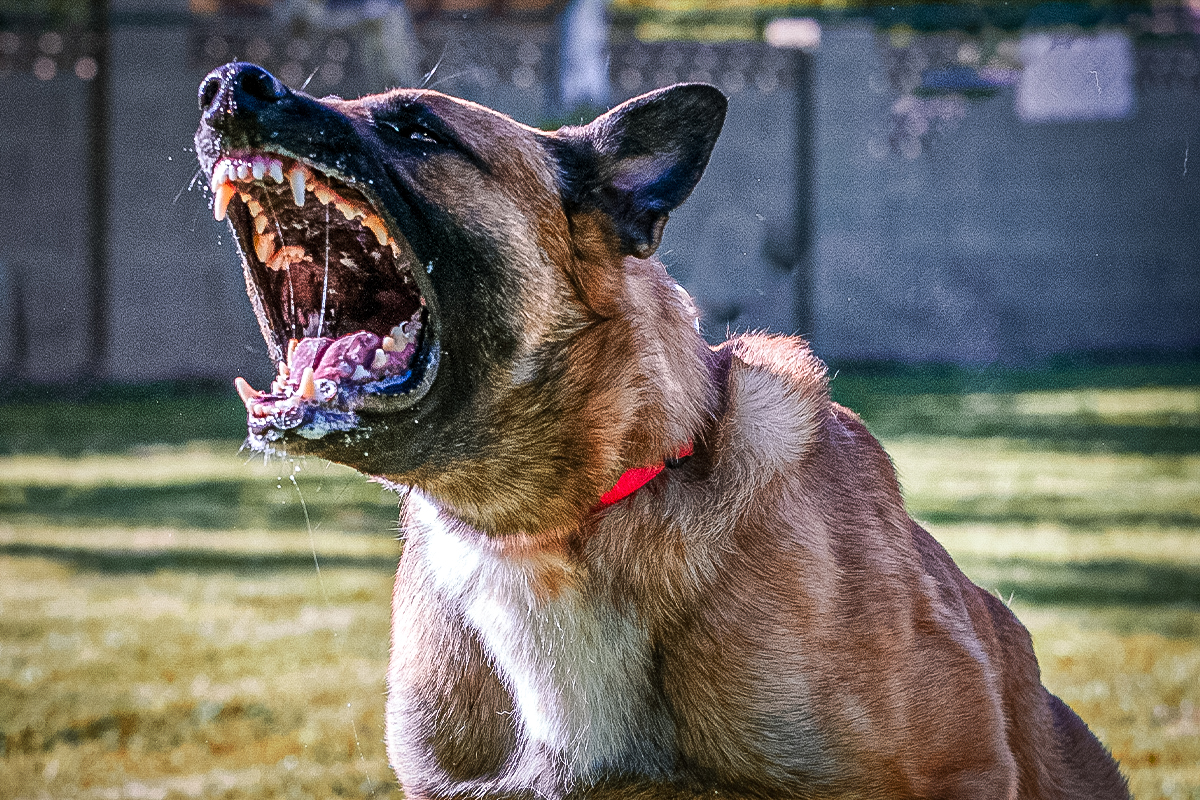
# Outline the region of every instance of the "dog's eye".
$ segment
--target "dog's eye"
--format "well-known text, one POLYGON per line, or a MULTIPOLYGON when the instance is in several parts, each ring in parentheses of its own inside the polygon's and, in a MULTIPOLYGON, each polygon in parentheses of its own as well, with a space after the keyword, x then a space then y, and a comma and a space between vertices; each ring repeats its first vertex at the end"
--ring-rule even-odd
POLYGON ((377 124, 408 140, 425 144, 437 145, 442 143, 440 139, 425 128, 418 125, 411 124, 401 125, 389 121, 381 120, 377 124))

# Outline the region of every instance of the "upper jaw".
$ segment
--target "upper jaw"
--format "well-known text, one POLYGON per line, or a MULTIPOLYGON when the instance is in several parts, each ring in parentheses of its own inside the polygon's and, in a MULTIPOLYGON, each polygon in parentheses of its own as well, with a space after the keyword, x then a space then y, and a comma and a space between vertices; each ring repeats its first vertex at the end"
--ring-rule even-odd
POLYGON ((440 352, 440 325, 432 284, 406 239, 386 219, 372 183, 278 149, 241 148, 215 151, 201 162, 207 170, 216 220, 228 218, 243 258, 248 290, 278 373, 268 390, 259 392, 239 377, 235 383, 248 412, 249 443, 254 449, 271 450, 292 433, 312 441, 361 427, 360 410, 411 407, 428 392, 436 374, 440 352))

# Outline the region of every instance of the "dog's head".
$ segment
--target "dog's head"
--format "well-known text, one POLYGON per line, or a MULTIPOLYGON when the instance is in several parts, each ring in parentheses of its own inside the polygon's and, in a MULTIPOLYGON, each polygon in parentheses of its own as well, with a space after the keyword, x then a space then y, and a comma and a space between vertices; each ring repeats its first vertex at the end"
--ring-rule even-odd
POLYGON ((292 91, 255 64, 230 63, 214 71, 201 83, 197 155, 211 182, 214 215, 230 221, 242 255, 248 291, 278 376, 265 393, 238 382, 248 413, 251 446, 315 454, 399 483, 415 484, 448 502, 467 520, 496 531, 555 525, 588 506, 620 471, 642 460, 660 458, 694 431, 706 400, 669 401, 671 387, 704 395, 697 382, 704 345, 692 329, 694 309, 651 257, 659 243, 667 215, 687 197, 701 176, 723 121, 726 99, 709 85, 679 85, 636 98, 584 126, 543 133, 483 107, 430 91, 403 89, 350 101, 292 91))

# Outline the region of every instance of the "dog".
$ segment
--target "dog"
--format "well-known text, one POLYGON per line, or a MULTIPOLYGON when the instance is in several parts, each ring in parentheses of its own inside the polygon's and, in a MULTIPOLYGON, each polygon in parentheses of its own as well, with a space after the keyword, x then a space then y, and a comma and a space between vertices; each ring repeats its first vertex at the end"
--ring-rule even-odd
POLYGON ((318 456, 353 467, 401 492, 404 549, 395 584, 386 719, 388 757, 408 798, 1035 798, 1128 798, 1128 790, 1114 760, 1075 713, 1043 687, 1029 635, 1003 602, 969 582, 938 543, 907 515, 891 461, 857 416, 830 400, 825 367, 800 338, 747 334, 710 348, 700 336, 695 305, 653 256, 668 218, 699 182, 723 123, 727 99, 711 85, 681 84, 636 97, 582 126, 544 133, 483 107, 432 91, 400 89, 355 100, 309 97, 252 64, 231 62, 202 82, 196 152, 211 183, 214 216, 228 219, 240 249, 250 299, 278 374, 262 392, 238 378, 252 448, 318 456))

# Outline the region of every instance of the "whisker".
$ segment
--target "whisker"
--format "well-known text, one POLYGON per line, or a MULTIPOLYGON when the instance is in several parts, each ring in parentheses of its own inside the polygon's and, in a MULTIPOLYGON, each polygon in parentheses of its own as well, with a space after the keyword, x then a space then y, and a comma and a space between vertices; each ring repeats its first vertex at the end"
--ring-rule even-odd
POLYGON ((203 171, 201 168, 197 168, 191 179, 185 186, 181 188, 172 201, 172 205, 174 205, 178 202, 184 191, 191 191, 195 187, 197 180, 201 178, 203 171))
POLYGON ((300 91, 304 91, 320 69, 322 65, 318 65, 307 78, 300 87, 300 91))

